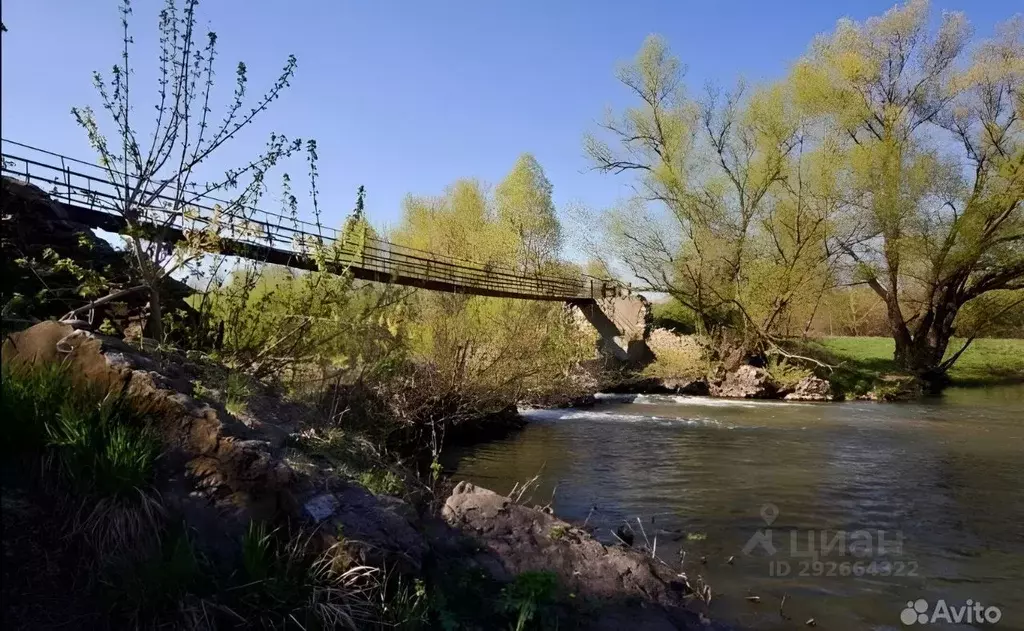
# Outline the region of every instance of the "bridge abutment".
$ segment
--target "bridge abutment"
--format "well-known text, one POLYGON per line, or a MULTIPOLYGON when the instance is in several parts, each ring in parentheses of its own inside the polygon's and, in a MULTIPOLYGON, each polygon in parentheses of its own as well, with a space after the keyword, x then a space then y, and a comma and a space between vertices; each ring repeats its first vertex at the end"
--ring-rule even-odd
POLYGON ((654 356, 647 344, 647 338, 650 332, 652 317, 650 302, 640 295, 626 295, 570 302, 579 309, 584 319, 597 330, 601 340, 601 352, 605 356, 627 364, 643 365, 653 360, 654 356))

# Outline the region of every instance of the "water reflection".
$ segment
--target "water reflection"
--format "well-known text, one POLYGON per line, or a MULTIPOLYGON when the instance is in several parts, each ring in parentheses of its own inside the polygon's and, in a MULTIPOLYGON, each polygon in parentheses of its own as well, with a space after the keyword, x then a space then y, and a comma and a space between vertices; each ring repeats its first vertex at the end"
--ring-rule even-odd
MULTIPOLYGON (((812 616, 827 629, 899 628, 899 614, 907 601, 921 598, 962 602, 969 598, 1002 607, 1001 628, 1024 628, 1024 427, 1024 386, 982 390, 952 390, 940 401, 893 405, 867 403, 794 405, 769 402, 736 402, 678 397, 609 398, 593 409, 532 412, 533 422, 522 432, 506 440, 447 455, 457 475, 501 492, 539 473, 542 479, 533 501, 545 505, 553 495, 556 514, 570 520, 587 521, 606 542, 619 524, 640 518, 648 538, 658 537, 659 556, 676 563, 682 553, 717 591, 713 614, 756 630, 795 628, 812 616), (901 533, 904 542, 899 554, 876 550, 868 561, 902 562, 905 576, 816 576, 805 548, 792 551, 787 533, 858 531, 901 533), (778 507, 779 515, 770 526, 782 544, 776 557, 742 555, 743 545, 759 530, 767 527, 760 510, 768 502, 778 507), (788 560, 795 570, 788 577, 769 576, 771 558, 788 560), (778 617, 777 602, 786 594, 789 622, 778 617), (744 598, 752 593, 762 597, 762 606, 753 605, 744 598), (806 575, 800 577, 801 563, 808 563, 806 575)), ((820 561, 839 563, 861 560, 833 553, 820 561)))

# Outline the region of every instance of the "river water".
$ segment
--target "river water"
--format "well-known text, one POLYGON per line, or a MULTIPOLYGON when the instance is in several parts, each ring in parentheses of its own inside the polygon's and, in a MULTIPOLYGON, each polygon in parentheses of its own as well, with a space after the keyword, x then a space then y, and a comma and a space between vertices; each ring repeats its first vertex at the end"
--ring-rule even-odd
POLYGON ((930 628, 1024 629, 1024 385, 985 389, 950 389, 941 400, 901 404, 858 402, 824 404, 742 401, 689 397, 608 395, 590 409, 526 411, 532 423, 512 437, 448 454, 456 476, 506 494, 515 483, 540 475, 532 503, 551 504, 558 517, 592 526, 598 539, 613 543, 615 529, 629 522, 637 545, 649 544, 665 562, 682 566, 689 577, 702 576, 712 588, 711 616, 745 629, 803 629, 811 617, 823 630, 899 629, 906 604, 924 599, 930 617, 942 599, 952 615, 969 600, 999 609, 999 622, 974 624, 943 625, 941 611, 930 628))

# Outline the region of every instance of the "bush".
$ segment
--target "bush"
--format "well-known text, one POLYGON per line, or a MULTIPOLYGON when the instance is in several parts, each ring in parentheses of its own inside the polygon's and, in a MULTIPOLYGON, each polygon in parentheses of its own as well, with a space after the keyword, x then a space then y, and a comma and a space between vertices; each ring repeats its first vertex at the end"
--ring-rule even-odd
POLYGON ((813 375, 812 371, 789 362, 784 358, 780 358, 777 356, 771 356, 765 368, 772 380, 783 390, 792 390, 802 379, 813 375))
POLYGON ((697 330, 697 317, 692 310, 684 306, 677 299, 671 298, 665 301, 652 303, 652 309, 653 323, 654 327, 668 330, 681 335, 687 335, 694 334, 697 330))
POLYGON ((655 360, 644 369, 644 375, 661 378, 696 379, 706 377, 710 370, 711 364, 700 338, 696 336, 680 336, 663 329, 655 329, 651 334, 648 344, 655 356, 655 360))

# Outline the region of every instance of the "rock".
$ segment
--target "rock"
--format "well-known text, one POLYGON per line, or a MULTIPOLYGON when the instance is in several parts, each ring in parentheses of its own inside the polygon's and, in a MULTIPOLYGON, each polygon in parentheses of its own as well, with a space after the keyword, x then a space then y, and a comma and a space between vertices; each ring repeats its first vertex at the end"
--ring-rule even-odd
POLYGON ((793 391, 785 396, 785 400, 808 401, 830 401, 834 399, 830 381, 813 376, 808 376, 803 378, 798 382, 793 391))
POLYGON ((306 512, 311 516, 315 513, 320 523, 328 522, 334 527, 324 530, 343 543, 345 551, 352 560, 360 564, 378 567, 393 568, 402 573, 420 573, 427 548, 425 538, 413 527, 416 516, 415 510, 403 501, 397 498, 374 495, 358 485, 345 483, 328 494, 321 494, 305 502, 306 512))
POLYGON ((710 383, 710 394, 714 397, 756 399, 771 398, 775 396, 777 389, 769 374, 765 369, 744 364, 734 371, 727 373, 724 379, 710 383))
MULTIPOLYGON (((486 553, 498 561, 501 569, 491 572, 492 578, 499 579, 529 571, 550 571, 558 577, 560 585, 576 596, 582 610, 593 612, 593 619, 581 628, 599 629, 622 628, 603 624, 602 620, 630 620, 634 627, 642 620, 642 628, 663 629, 705 629, 696 615, 684 608, 687 595, 674 572, 638 550, 604 546, 584 531, 539 510, 514 503, 509 498, 461 481, 444 504, 442 515, 446 522, 479 542, 486 553)), ((486 568, 488 564, 478 559, 477 565, 486 568)))
POLYGON ((660 380, 662 388, 669 393, 675 394, 686 395, 705 396, 709 394, 710 390, 708 382, 704 379, 668 378, 664 378, 660 380))

